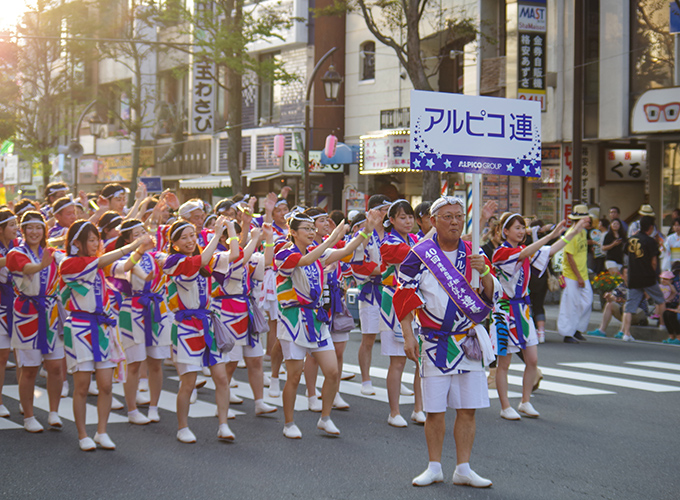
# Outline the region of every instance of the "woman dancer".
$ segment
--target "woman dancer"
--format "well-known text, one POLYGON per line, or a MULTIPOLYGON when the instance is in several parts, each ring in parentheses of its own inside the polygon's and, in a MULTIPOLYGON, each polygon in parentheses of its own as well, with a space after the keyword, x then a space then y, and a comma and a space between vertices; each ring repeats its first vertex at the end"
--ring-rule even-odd
POLYGON ((506 241, 494 252, 493 261, 497 276, 503 288, 503 296, 494 307, 491 329, 491 338, 497 357, 496 385, 501 405, 501 417, 508 420, 519 420, 520 416, 510 405, 507 393, 507 375, 513 353, 523 350, 525 366, 522 388, 522 399, 518 411, 529 418, 538 418, 539 414, 530 402, 531 393, 536 380, 538 336, 530 315, 529 285, 531 266, 541 273, 545 272, 551 256, 564 247, 578 231, 586 227, 588 218, 583 218, 564 236, 559 237, 567 221, 562 221, 547 235, 526 247, 521 244, 526 236, 526 228, 524 220, 520 214, 505 213, 500 220, 502 238, 506 241), (546 246, 547 242, 560 237, 552 246, 546 246))
POLYGON ((111 315, 112 309, 109 293, 102 269, 139 247, 141 239, 119 249, 98 256, 101 251, 101 241, 96 226, 90 222, 81 220, 74 223, 68 230, 66 243, 67 255, 58 268, 62 281, 62 296, 68 315, 64 328, 64 339, 68 369, 74 378, 73 409, 81 451, 92 451, 98 445, 106 449, 115 449, 115 445, 106 432, 112 397, 112 383, 114 364, 112 359, 116 346, 115 318, 111 315), (86 399, 92 373, 94 371, 99 392, 97 405, 98 417, 97 431, 93 440, 86 435, 86 399))
POLYGON ((277 290, 279 301, 279 315, 277 334, 286 364, 287 378, 283 393, 283 401, 285 424, 283 433, 286 438, 301 439, 301 432, 294 422, 294 404, 306 354, 314 356, 321 369, 325 379, 322 389, 322 412, 316 427, 329 434, 339 435, 339 431, 330 418, 333 400, 338 390, 339 372, 328 325, 328 317, 323 306, 324 267, 336 262, 353 251, 365 237, 359 235, 343 249, 332 250, 333 246, 342 238, 347 230, 347 225, 343 223, 336 227, 327 239, 313 250, 308 252, 308 247, 313 243, 316 230, 313 219, 306 215, 298 213, 289 219, 290 242, 276 254, 277 276, 277 290))
POLYGON ((47 389, 49 404, 48 422, 51 427, 62 428, 62 422, 58 414, 63 378, 62 363, 64 356, 64 349, 61 337, 62 326, 59 319, 57 304, 58 266, 64 254, 46 246, 47 227, 42 214, 37 211, 26 211, 22 217, 21 228, 25 242, 11 250, 7 256, 7 268, 12 274, 14 283, 19 295, 14 302, 14 313, 12 346, 16 351, 21 372, 19 383, 20 400, 24 413, 24 428, 30 432, 43 432, 43 427, 34 416, 33 401, 36 377, 42 361, 47 372, 47 389))
POLYGON ((102 216, 97 223, 100 232, 100 236, 105 251, 108 252, 115 249, 117 240, 120 235, 119 227, 123 221, 123 217, 114 211, 107 211, 102 216))
POLYGON ((143 243, 127 258, 121 259, 114 263, 111 270, 112 279, 124 285, 128 292, 122 302, 119 318, 119 328, 127 365, 127 377, 124 385, 125 397, 128 410, 128 419, 131 423, 140 425, 160 421, 158 406, 163 381, 162 361, 171 357, 171 326, 165 292, 166 278, 161 270, 167 254, 150 250, 155 249, 155 243, 148 235, 141 220, 131 219, 123 223, 115 247, 120 248, 138 239, 143 243), (145 360, 147 364, 149 380, 150 400, 147 418, 137 408, 136 398, 139 385, 140 366, 145 360))
POLYGON ((6 266, 6 257, 9 251, 18 245, 16 216, 8 209, 0 209, 0 417, 10 417, 10 412, 2 403, 2 390, 4 383, 6 366, 8 361, 11 344, 14 296, 15 296, 8 270, 6 266))
MULTIPOLYGON (((250 241, 245 249, 240 249, 238 243, 239 237, 232 221, 227 222, 228 236, 223 234, 220 244, 211 264, 213 271, 213 284, 212 307, 214 312, 226 329, 234 338, 236 346, 228 353, 227 374, 230 381, 240 361, 244 359, 248 373, 248 380, 253 392, 256 416, 276 412, 277 408, 264 402, 263 397, 263 359, 264 353, 258 332, 254 330, 251 308, 255 307, 249 296, 251 290, 250 269, 249 269, 251 258, 261 239, 261 230, 258 228, 251 230, 250 241), (228 252, 225 243, 230 247, 228 252)), ((273 256, 272 228, 270 224, 265 224, 263 228, 266 236, 265 258, 271 261, 273 256)))
POLYGON ((210 308, 211 277, 208 266, 220 240, 226 221, 221 215, 215 223, 215 235, 201 252, 198 247, 196 230, 192 223, 185 220, 178 220, 169 227, 170 250, 163 269, 170 279, 168 290, 168 301, 170 308, 174 313, 174 322, 172 327, 173 349, 180 381, 180 387, 177 395, 178 441, 185 443, 194 443, 197 439, 188 426, 188 415, 191 395, 196 385, 197 372, 201 371, 204 366, 209 368, 216 387, 215 392, 219 424, 218 439, 233 440, 234 436, 227 423, 229 400, 229 385, 225 364, 228 359, 217 346, 210 308))
MULTIPOLYGON (((383 287, 380 310, 381 326, 381 351, 383 355, 391 357, 386 381, 390 411, 388 419, 388 424, 395 427, 406 427, 408 422, 400 415, 399 400, 401 392, 401 381, 406 362, 401 326, 396 316, 392 301, 396 290, 399 267, 409 253, 411 246, 417 242, 416 237, 410 233, 414 223, 414 212, 410 204, 405 200, 397 200, 390 205, 388 212, 389 223, 386 230, 387 234, 380 248, 382 263, 381 267, 383 287)), ((416 369, 414 382, 415 404, 411 417, 412 421, 421 424, 425 422, 425 416, 422 410, 422 399, 419 369, 416 369)))

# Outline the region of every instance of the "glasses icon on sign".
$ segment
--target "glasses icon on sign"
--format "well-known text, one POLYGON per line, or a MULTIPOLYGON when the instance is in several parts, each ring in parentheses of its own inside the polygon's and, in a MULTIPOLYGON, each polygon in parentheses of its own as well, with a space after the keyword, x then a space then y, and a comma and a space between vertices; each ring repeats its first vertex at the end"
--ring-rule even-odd
POLYGON ((644 110, 648 122, 658 122, 663 114, 664 119, 661 121, 672 122, 677 120, 680 113, 680 102, 672 102, 663 105, 653 104, 648 104, 644 105, 644 110))

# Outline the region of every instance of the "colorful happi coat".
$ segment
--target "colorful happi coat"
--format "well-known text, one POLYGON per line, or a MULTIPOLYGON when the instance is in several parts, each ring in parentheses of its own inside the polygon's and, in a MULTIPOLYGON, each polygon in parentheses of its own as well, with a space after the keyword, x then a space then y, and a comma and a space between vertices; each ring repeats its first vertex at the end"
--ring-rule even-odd
POLYGON ((412 234, 408 234, 405 240, 395 229, 387 234, 380 248, 381 255, 382 289, 382 295, 380 303, 381 327, 381 331, 394 332, 395 339, 399 342, 403 342, 402 330, 393 306, 393 299, 397 286, 397 274, 401 264, 409 253, 412 247, 417 241, 416 237, 412 234))
POLYGON ((147 347, 164 346, 171 345, 171 321, 166 300, 166 288, 167 278, 161 267, 166 257, 165 253, 153 251, 144 253, 137 264, 130 270, 125 273, 124 268, 127 256, 115 262, 111 267, 111 275, 107 278, 122 294, 122 298, 119 315, 119 328, 122 346, 124 350, 141 343, 147 347), (145 276, 153 272, 153 277, 149 282, 140 276, 145 276))
POLYGON ((223 251, 218 252, 214 255, 210 265, 212 269, 212 293, 211 308, 230 334, 234 337, 236 345, 248 345, 254 348, 260 335, 252 330, 251 323, 250 301, 249 297, 250 291, 249 266, 244 260, 243 249, 239 249, 239 258, 233 262, 229 262, 230 252, 223 246, 223 251))
POLYGON ((59 267, 61 281, 60 285, 62 300, 68 315, 64 327, 64 342, 68 368, 73 369, 76 364, 88 361, 101 362, 111 358, 113 344, 116 340, 116 321, 112 311, 110 292, 107 288, 103 271, 98 268, 99 261, 98 257, 83 257, 73 256, 64 258, 59 267))
POLYGON ((508 346, 514 346, 511 352, 515 352, 517 348, 525 349, 527 345, 536 345, 538 341, 530 310, 529 283, 531 275, 531 267, 535 268, 541 275, 546 271, 550 258, 550 246, 544 246, 531 256, 520 261, 519 256, 525 246, 512 247, 507 241, 496 249, 493 256, 493 264, 498 278, 503 288, 502 298, 495 305, 492 318, 491 333, 491 340, 497 355, 501 356, 508 354, 508 346))
POLYGON ((323 264, 329 251, 324 252, 322 258, 307 266, 296 267, 302 256, 297 246, 293 246, 276 252, 275 259, 277 270, 277 293, 279 304, 279 311, 277 327, 277 337, 282 340, 291 341, 302 347, 309 348, 314 348, 326 346, 330 340, 329 318, 327 312, 323 307, 323 297, 324 279, 323 264))
POLYGON ((56 221, 54 225, 49 229, 47 238, 50 239, 66 237, 68 230, 68 228, 62 226, 56 221))
POLYGON ((400 267, 398 275, 399 285, 394 295, 393 302, 396 314, 400 321, 412 312, 420 329, 420 367, 422 376, 437 376, 483 370, 494 358, 488 335, 482 324, 496 301, 500 298, 502 291, 500 284, 494 276, 493 301, 486 300, 481 279, 479 294, 469 287, 472 272, 468 257, 472 252, 470 243, 460 240, 457 251, 445 252, 438 246, 436 233, 432 239, 426 239, 415 245, 400 267), (476 335, 483 353, 483 360, 469 359, 463 351, 461 344, 469 334, 476 335), (444 288, 442 281, 448 285, 444 288))
MULTIPOLYGON (((169 252, 169 230, 171 226, 169 223, 165 225, 159 225, 156 234, 156 251, 169 252)), ((197 231, 197 240, 199 249, 205 248, 214 235, 214 231, 203 228, 199 231, 197 231)))
POLYGON ((172 337, 174 358, 177 362, 197 366, 212 366, 216 364, 226 362, 226 357, 222 355, 216 343, 213 324, 213 318, 210 308, 210 296, 212 284, 212 277, 205 277, 200 274, 201 264, 201 255, 189 256, 181 254, 171 254, 166 258, 163 270, 169 277, 168 292, 168 303, 170 310, 174 312, 174 322, 172 326, 172 337))
POLYGON ((351 265, 352 273, 357 282, 357 285, 360 290, 358 300, 367 304, 374 305, 380 305, 382 298, 382 275, 371 275, 376 269, 379 271, 381 267, 381 246, 384 240, 387 236, 387 232, 382 239, 375 229, 363 248, 359 247, 352 258, 351 265))
MULTIPOLYGON (((9 269, 6 267, 0 267, 0 334, 11 338, 13 331, 13 309, 15 294, 9 269)), ((4 244, 0 243, 0 257, 6 257, 11 250, 17 247, 21 244, 21 240, 17 239, 11 241, 6 248, 4 244)))
POLYGON ((54 352, 55 348, 63 346, 61 335, 63 331, 59 315, 58 304, 58 286, 59 282, 58 265, 64 259, 64 254, 52 248, 39 248, 37 255, 25 243, 9 251, 7 258, 7 269, 11 272, 17 296, 14 302, 13 321, 12 348, 19 349, 39 349, 43 355, 54 352), (38 272, 31 274, 23 274, 23 268, 29 264, 40 264, 45 250, 53 253, 54 258, 51 265, 38 272))

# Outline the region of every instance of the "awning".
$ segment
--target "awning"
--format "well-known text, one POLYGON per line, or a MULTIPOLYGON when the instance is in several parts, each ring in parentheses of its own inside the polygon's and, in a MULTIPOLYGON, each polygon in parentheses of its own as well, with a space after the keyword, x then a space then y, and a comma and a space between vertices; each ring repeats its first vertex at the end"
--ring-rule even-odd
POLYGON ((325 150, 322 150, 320 163, 323 165, 332 164, 355 164, 359 163, 360 146, 352 146, 339 142, 336 147, 336 151, 334 156, 330 158, 326 156, 325 150))
POLYGON ((179 180, 179 189, 211 189, 225 187, 231 187, 231 179, 229 175, 211 175, 209 176, 185 179, 179 180))
POLYGON ((246 178, 246 185, 250 186, 251 182, 256 181, 263 181, 278 177, 282 175, 282 172, 278 169, 264 169, 262 170, 256 170, 246 171, 242 173, 242 177, 246 178))

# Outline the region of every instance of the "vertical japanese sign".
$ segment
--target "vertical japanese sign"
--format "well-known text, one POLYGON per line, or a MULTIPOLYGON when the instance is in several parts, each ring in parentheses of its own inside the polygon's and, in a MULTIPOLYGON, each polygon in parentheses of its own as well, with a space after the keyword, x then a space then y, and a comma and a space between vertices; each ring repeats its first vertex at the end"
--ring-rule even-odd
POLYGON ((541 177, 541 112, 539 103, 522 100, 484 97, 434 92, 411 91, 411 124, 410 163, 411 169, 533 177, 541 177))
POLYGON ((544 2, 534 2, 530 4, 520 3, 518 7, 518 99, 537 101, 540 102, 542 111, 546 110, 546 92, 545 88, 546 62, 546 45, 547 9, 544 2))
POLYGON ((563 151, 564 161, 562 171, 562 205, 563 209, 562 218, 567 220, 569 225, 571 220, 566 218, 572 213, 573 187, 573 171, 572 150, 571 146, 565 146, 563 151))
MULTIPOLYGON (((191 102, 191 134, 214 133, 214 114, 217 86, 215 81, 216 73, 215 64, 204 57, 203 58, 192 55, 191 102)), ((201 20, 211 15, 213 2, 203 0, 194 2, 196 24, 194 24, 193 39, 207 41, 208 33, 200 27, 201 20)))

